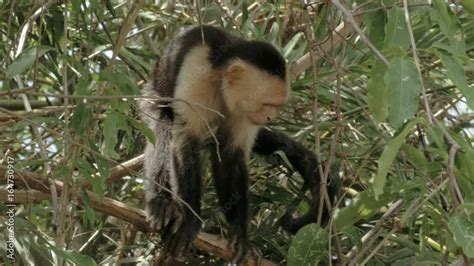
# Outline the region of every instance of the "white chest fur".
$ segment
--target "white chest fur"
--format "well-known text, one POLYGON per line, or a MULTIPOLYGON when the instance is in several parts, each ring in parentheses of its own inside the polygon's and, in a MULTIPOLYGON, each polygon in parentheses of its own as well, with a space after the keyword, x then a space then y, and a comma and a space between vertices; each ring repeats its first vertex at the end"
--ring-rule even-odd
POLYGON ((221 81, 218 71, 214 70, 209 62, 209 47, 202 45, 192 48, 184 59, 176 84, 175 97, 184 101, 177 101, 173 102, 173 108, 178 120, 177 123, 180 124, 181 130, 185 130, 187 134, 197 137, 210 136, 210 128, 215 129, 215 123, 219 117, 218 112, 222 112, 222 101, 219 90, 221 81), (208 109, 216 110, 214 112, 208 109))

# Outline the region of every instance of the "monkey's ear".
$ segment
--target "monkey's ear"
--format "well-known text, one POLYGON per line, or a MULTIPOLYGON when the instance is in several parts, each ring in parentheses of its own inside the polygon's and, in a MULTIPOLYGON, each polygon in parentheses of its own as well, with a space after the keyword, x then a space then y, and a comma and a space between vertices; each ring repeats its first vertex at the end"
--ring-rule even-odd
POLYGON ((245 69, 244 65, 239 62, 235 62, 235 63, 230 64, 226 69, 224 74, 229 83, 232 83, 241 79, 245 70, 245 69))

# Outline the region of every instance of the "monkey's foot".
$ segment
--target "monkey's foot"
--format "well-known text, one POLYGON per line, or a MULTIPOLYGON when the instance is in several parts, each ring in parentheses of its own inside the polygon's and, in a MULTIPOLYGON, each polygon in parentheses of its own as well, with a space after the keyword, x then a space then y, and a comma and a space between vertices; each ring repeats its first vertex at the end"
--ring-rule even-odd
POLYGON ((200 229, 200 221, 190 211, 186 211, 186 207, 172 198, 166 195, 158 195, 158 196, 150 200, 146 204, 146 210, 147 218, 152 228, 160 232, 162 240, 166 252, 175 257, 189 250, 192 245, 193 241, 200 229))
POLYGON ((176 233, 179 228, 183 222, 184 218, 184 212, 181 204, 177 202, 169 196, 165 195, 157 195, 157 196, 146 202, 146 212, 147 220, 152 228, 160 232, 167 231, 172 234, 176 233))
POLYGON ((189 251, 193 244, 193 242, 200 229, 201 224, 196 217, 186 217, 179 228, 174 232, 166 230, 162 232, 162 240, 164 243, 165 251, 171 255, 176 256, 185 252, 189 251))
POLYGON ((262 254, 260 250, 249 243, 247 239, 236 235, 233 235, 229 241, 229 248, 234 254, 234 258, 232 259, 232 263, 240 264, 248 260, 248 259, 252 259, 256 261, 257 266, 262 257, 262 254))

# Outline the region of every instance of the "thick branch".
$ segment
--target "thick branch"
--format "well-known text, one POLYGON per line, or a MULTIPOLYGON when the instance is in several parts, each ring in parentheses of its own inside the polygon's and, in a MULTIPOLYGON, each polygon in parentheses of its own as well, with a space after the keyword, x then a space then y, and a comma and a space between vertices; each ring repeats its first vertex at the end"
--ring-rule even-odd
POLYGON ((42 192, 35 190, 24 190, 14 191, 13 197, 10 201, 9 198, 10 195, 6 189, 0 189, 0 202, 5 202, 19 204, 28 204, 41 202, 42 200, 49 199, 51 196, 42 192))
MULTIPOLYGON (((128 206, 120 201, 105 197, 102 198, 91 192, 87 192, 88 198, 89 196, 92 207, 96 210, 108 215, 121 219, 134 225, 140 230, 144 232, 153 232, 146 220, 146 216, 144 211, 140 209, 128 206)), ((204 233, 199 233, 194 242, 197 248, 205 252, 211 253, 226 260, 231 260, 233 257, 233 253, 227 249, 228 245, 227 240, 215 235, 204 233)), ((17 170, 15 184, 18 187, 24 187, 34 189, 44 193, 50 194, 50 187, 47 179, 39 174, 26 171, 17 170)), ((76 189, 71 189, 71 197, 77 199, 79 203, 84 204, 81 192, 76 189)), ((4 166, 0 166, 0 180, 5 181, 6 172, 7 168, 4 166)), ((59 194, 62 190, 64 185, 61 181, 54 180, 54 184, 59 194)), ((260 260, 258 265, 269 266, 277 265, 269 260, 260 260)), ((256 260, 250 259, 244 265, 257 265, 256 260)))

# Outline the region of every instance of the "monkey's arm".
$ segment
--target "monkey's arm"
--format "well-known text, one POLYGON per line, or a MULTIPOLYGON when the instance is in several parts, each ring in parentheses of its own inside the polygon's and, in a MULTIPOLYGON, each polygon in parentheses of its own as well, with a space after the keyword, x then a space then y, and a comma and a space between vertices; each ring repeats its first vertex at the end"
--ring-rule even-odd
MULTIPOLYGON (((297 218, 292 218, 291 212, 287 212, 281 219, 282 225, 286 230, 294 234, 303 226, 316 221, 318 210, 320 191, 320 186, 321 180, 319 175, 317 158, 315 154, 301 144, 292 139, 286 135, 278 132, 274 132, 264 128, 259 131, 253 150, 254 152, 260 155, 270 155, 279 150, 283 151, 292 165, 301 175, 304 179, 305 183, 310 189, 312 197, 311 209, 304 215, 297 218)), ((332 193, 329 189, 327 193, 332 193)))
POLYGON ((247 164, 244 151, 239 148, 234 148, 230 146, 231 140, 228 133, 221 129, 216 134, 219 141, 219 155, 215 144, 211 145, 211 156, 213 176, 219 203, 229 225, 228 233, 230 242, 229 246, 235 254, 234 262, 239 263, 247 257, 252 250, 247 241, 248 213, 248 173, 247 164))

